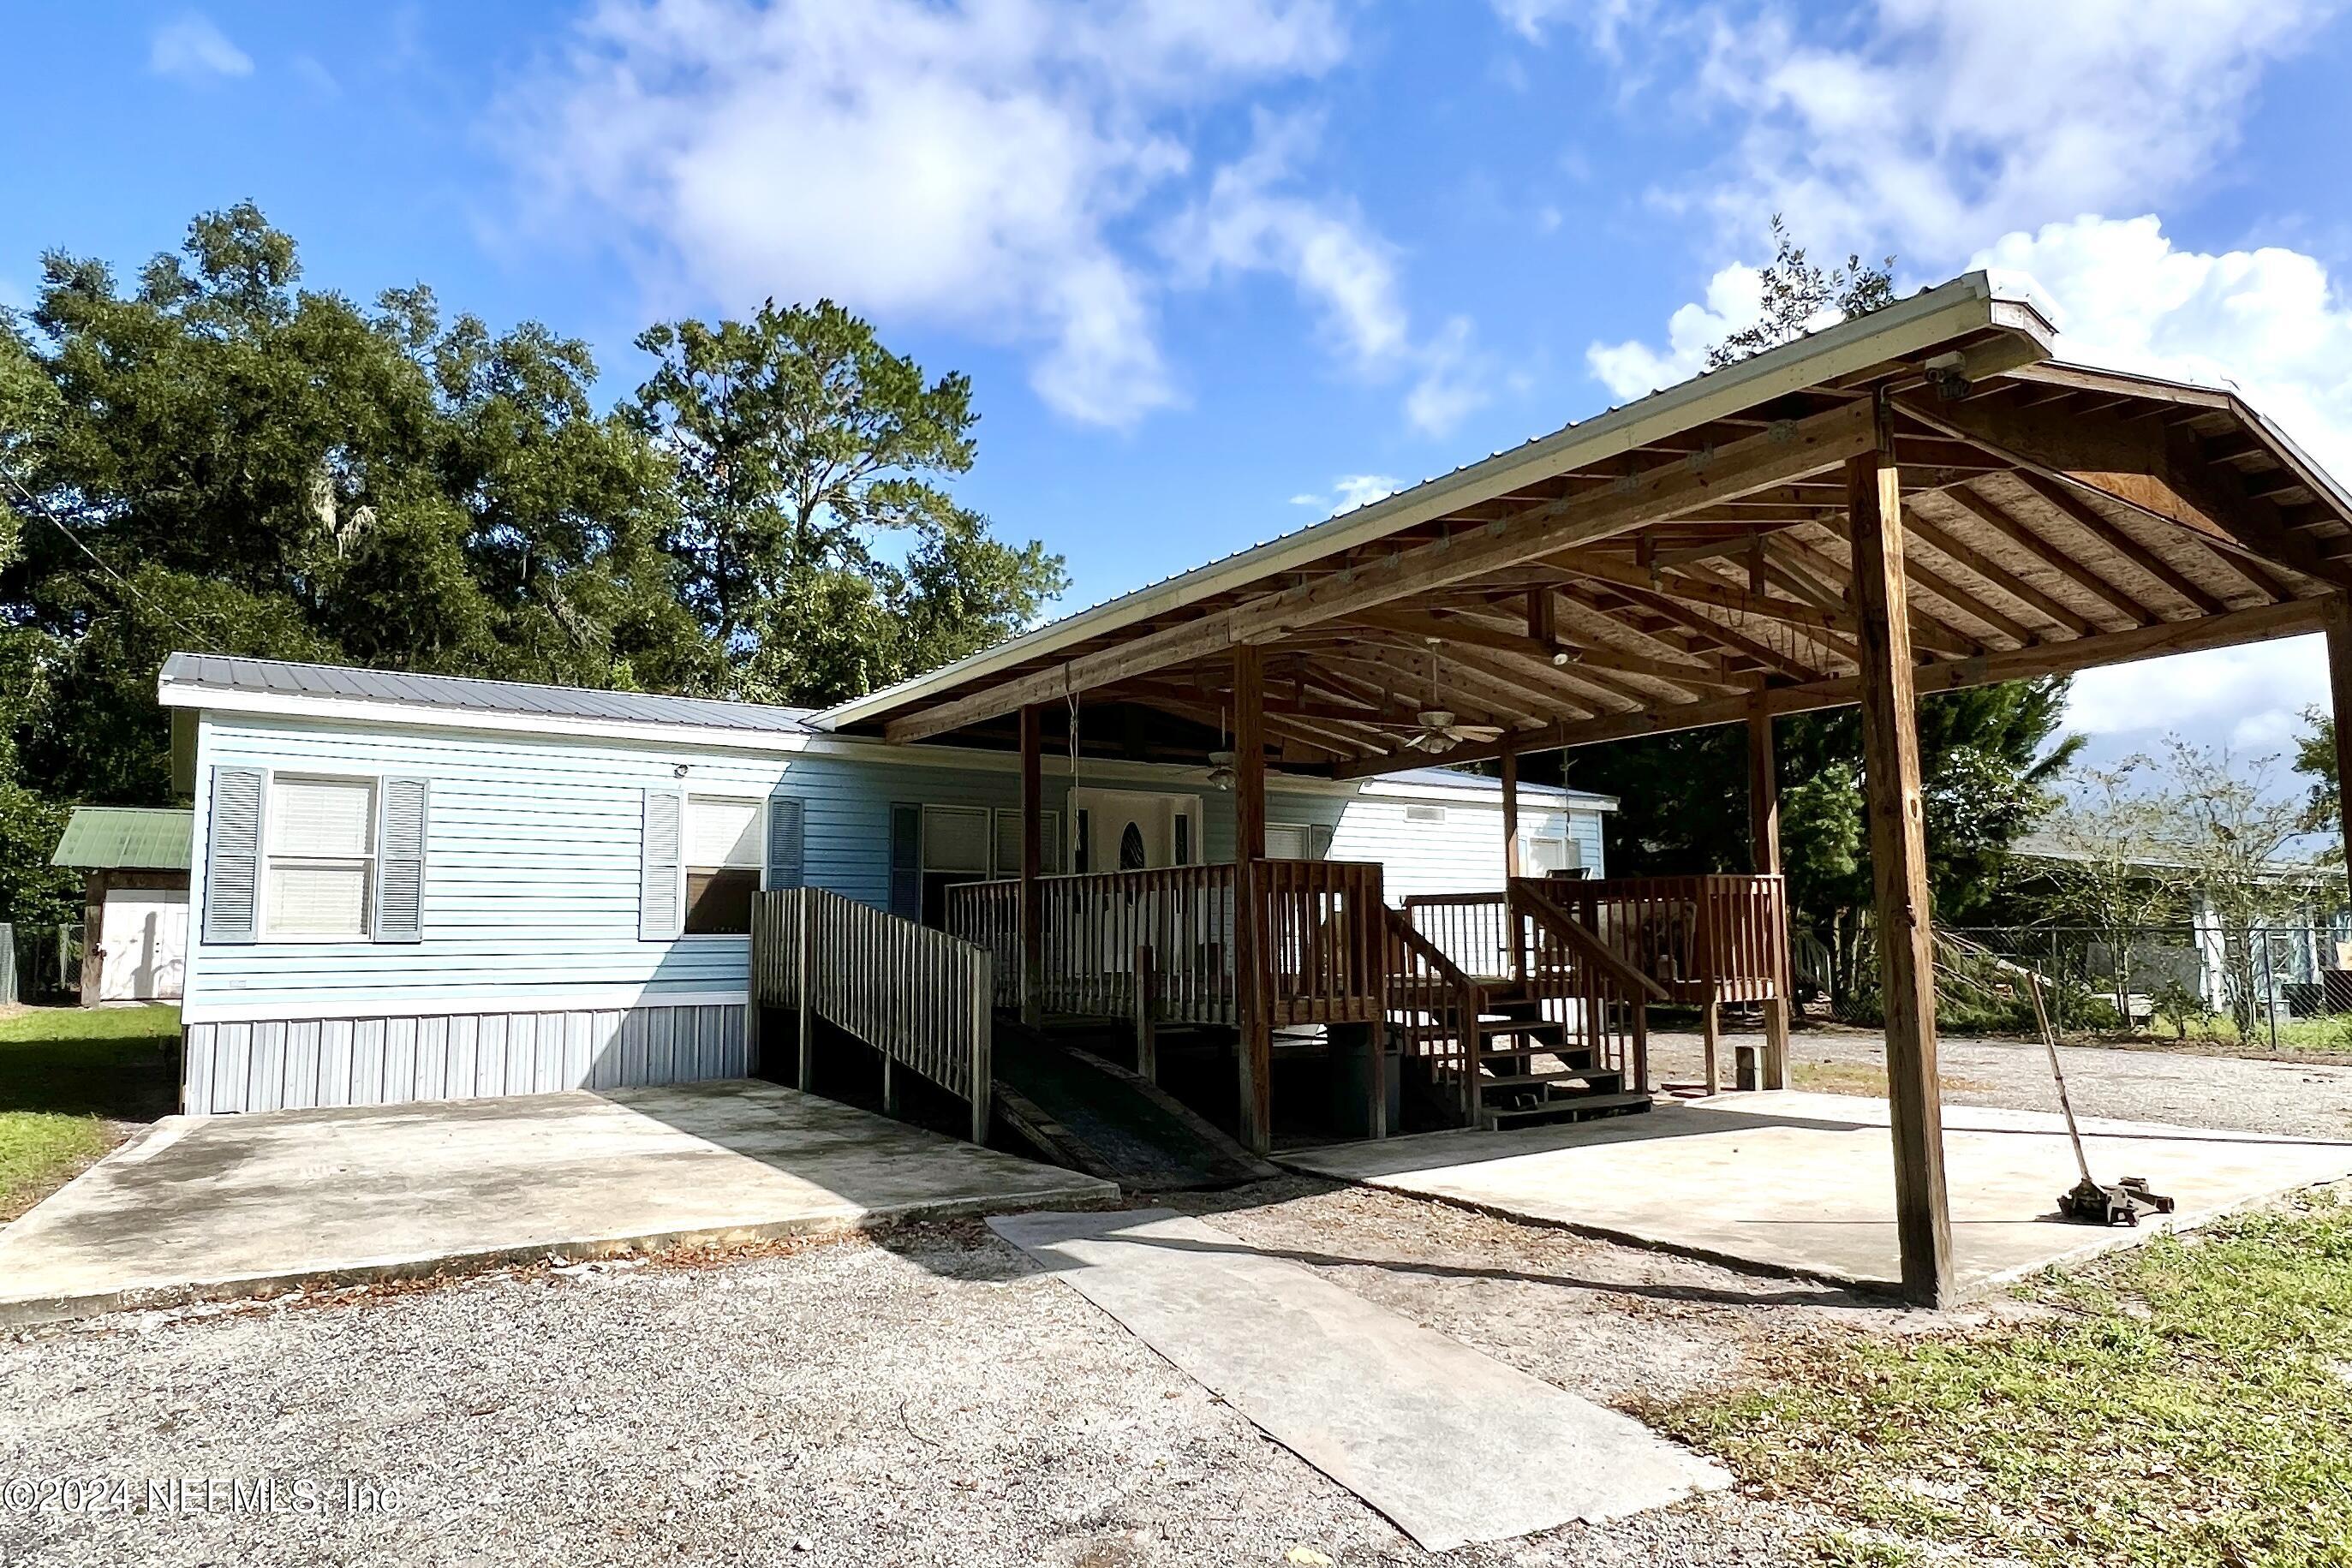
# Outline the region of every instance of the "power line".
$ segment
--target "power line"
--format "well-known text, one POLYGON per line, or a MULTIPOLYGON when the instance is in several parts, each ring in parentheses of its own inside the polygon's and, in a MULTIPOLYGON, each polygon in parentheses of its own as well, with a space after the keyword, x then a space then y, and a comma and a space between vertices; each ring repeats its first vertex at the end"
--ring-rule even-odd
POLYGON ((210 646, 211 639, 152 601, 95 552, 72 528, 47 510, 14 476, 0 470, 0 476, 30 515, 50 523, 132 599, 179 631, 202 651, 210 646))

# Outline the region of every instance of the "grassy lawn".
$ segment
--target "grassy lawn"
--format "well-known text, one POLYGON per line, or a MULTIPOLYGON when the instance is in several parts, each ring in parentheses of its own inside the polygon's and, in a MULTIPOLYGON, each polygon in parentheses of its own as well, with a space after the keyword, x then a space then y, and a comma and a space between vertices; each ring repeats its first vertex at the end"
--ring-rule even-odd
POLYGON ((1940 1547, 2034 1564, 2120 1564, 2189 1568, 2352 1564, 2352 1209, 2323 1196, 2183 1239, 2166 1239, 2075 1272, 2047 1275, 2020 1292, 2044 1311, 2008 1326, 1920 1338, 1818 1340, 1792 1346, 1762 1386, 1659 1412, 1653 1418, 1720 1456, 1756 1488, 1820 1505, 1850 1527, 1820 1546, 1826 1563, 1896 1564, 1941 1561, 1940 1547))
POLYGON ((148 1122, 176 1109, 179 1063, 177 1009, 166 1006, 99 1009, 37 1009, 0 1014, 0 1221, 22 1212, 128 1134, 126 1124, 148 1122))

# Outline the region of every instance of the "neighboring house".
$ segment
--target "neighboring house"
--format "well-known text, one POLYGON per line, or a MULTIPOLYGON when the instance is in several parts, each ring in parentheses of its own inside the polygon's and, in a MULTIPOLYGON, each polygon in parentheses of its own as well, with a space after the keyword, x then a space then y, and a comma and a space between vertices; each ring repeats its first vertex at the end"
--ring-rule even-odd
MULTIPOLYGON (((907 916, 937 922, 947 885, 1018 872, 1018 758, 1003 752, 906 747, 823 732, 800 710, 725 702, 182 654, 164 665, 159 695, 174 717, 174 755, 195 798, 198 935, 186 968, 184 1110, 205 1112, 448 1098, 743 1074, 751 893, 761 887, 821 886, 907 916)), ((1268 782, 1268 856, 1379 861, 1388 897, 1502 886, 1501 788, 1494 779, 1430 768, 1355 783, 1283 776, 1268 782)), ((1231 860, 1233 801, 1207 768, 1124 760, 1055 757, 1046 764, 1046 871, 1113 870, 1231 860)), ((1520 787, 1520 854, 1527 869, 1601 868, 1604 797, 1528 785, 1520 787)))
MULTIPOLYGON (((2295 1015, 2352 1009, 2352 916, 2342 867, 2284 858, 2270 862, 2263 881, 2275 890, 2269 899, 2275 912, 2258 927, 2232 932, 2210 892, 2200 889, 2184 866, 2151 845, 2143 855, 2134 851, 2120 862, 2179 885, 2188 919, 2173 931, 2147 929, 2129 945, 2130 1009, 2137 1023, 2154 1014, 2156 994, 2174 985, 2193 993, 2214 1013, 2233 1012, 2232 988, 2242 988, 2258 999, 2250 1006, 2284 1003, 2295 1015)), ((2011 852, 2019 859, 2057 866, 2092 858, 2052 833, 2036 831, 2021 838, 2011 852)), ((2115 968, 2107 943, 2094 940, 2085 950, 2086 966, 2095 976, 2115 968)))
POLYGON ((80 1003, 166 1000, 182 997, 188 939, 192 813, 185 810, 81 806, 73 810, 51 863, 85 872, 86 894, 80 988, 80 1003))

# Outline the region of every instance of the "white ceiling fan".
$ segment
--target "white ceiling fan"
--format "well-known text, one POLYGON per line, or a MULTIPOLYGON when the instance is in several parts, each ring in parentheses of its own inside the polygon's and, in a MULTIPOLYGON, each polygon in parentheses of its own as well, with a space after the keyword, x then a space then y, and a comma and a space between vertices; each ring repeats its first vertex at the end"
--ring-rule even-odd
POLYGON ((1406 747, 1433 756, 1445 754, 1463 743, 1498 740, 1506 732, 1498 726, 1460 722, 1454 713, 1444 706, 1440 694, 1439 638, 1428 640, 1431 663, 1429 704, 1416 714, 1417 724, 1402 742, 1406 747))

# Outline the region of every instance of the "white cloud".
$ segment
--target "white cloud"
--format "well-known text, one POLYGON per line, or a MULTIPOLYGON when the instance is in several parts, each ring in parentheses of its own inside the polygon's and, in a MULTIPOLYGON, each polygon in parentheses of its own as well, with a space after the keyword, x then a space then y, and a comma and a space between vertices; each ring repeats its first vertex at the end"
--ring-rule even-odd
MULTIPOLYGON (((1341 60, 1347 44, 1330 0, 869 1, 603 0, 558 59, 507 102, 499 124, 537 220, 631 246, 665 286, 740 308, 763 298, 836 297, 862 310, 935 322, 1034 349, 1032 384, 1054 408, 1083 421, 1124 425, 1181 396, 1159 344, 1159 294, 1243 271, 1290 278, 1351 371, 1381 377, 1451 371, 1412 336, 1392 252, 1349 203, 1302 192, 1298 178, 1312 127, 1263 118, 1251 150, 1200 183, 1187 136, 1203 116, 1248 93, 1318 76, 1341 60)), ((1465 395, 1433 390, 1413 417, 1458 417, 1465 395)))
POLYGON ((1591 345, 1587 351, 1587 366, 1618 401, 1629 401, 1684 381, 1704 370, 1710 347, 1757 321, 1762 314, 1761 277, 1755 267, 1735 263, 1719 270, 1709 282, 1705 301, 1684 304, 1669 318, 1666 344, 1659 348, 1636 340, 1591 345))
POLYGON ((1650 10, 1648 0, 1489 0, 1498 18, 1530 42, 1543 43, 1551 28, 1564 24, 1581 26, 1603 52, 1615 53, 1621 33, 1650 10))
POLYGON ((2092 362, 2233 385, 2339 478, 2352 476, 2352 302, 2314 256, 2278 247, 2211 254, 2177 249, 2152 215, 2125 220, 2084 217, 2005 236, 1975 256, 1969 266, 2012 269, 2029 275, 2057 313, 2062 355, 2092 362))
POLYGON ((208 17, 192 13, 159 26, 150 37, 149 68, 155 74, 198 81, 215 78, 241 78, 250 75, 255 68, 251 57, 235 45, 208 17))
POLYGON ((1260 114, 1251 149, 1216 172, 1205 195, 1166 225, 1159 238, 1179 284, 1197 287, 1223 274, 1265 272, 1286 277, 1318 314, 1333 348, 1362 376, 1378 379, 1405 372, 1413 378, 1405 403, 1408 419, 1425 433, 1443 434, 1485 401, 1486 364, 1475 347, 1475 331, 1467 318, 1454 318, 1427 340, 1416 340, 1401 289, 1394 248, 1373 235, 1351 203, 1303 196, 1291 188, 1296 169, 1311 149, 1318 127, 1308 118, 1278 119, 1260 114))
POLYGON ((2074 677, 2064 721, 2070 729, 2129 749, 2177 732, 2199 741, 2252 753, 2279 751, 2292 743, 2305 707, 2328 706, 2325 644, 2320 637, 2299 638, 2090 670, 2074 677))
POLYGON ((1395 493, 1404 483, 1390 475, 1357 474, 1334 478, 1330 494, 1302 493, 1290 497, 1290 505, 1308 507, 1332 515, 1355 509, 1395 493))
POLYGON ((2158 202, 2198 182, 2231 144, 2263 68, 2309 36, 2341 0, 1881 0, 1834 42, 1816 41, 1776 7, 1714 21, 1696 78, 1696 103, 1722 107, 1744 121, 1733 162, 1706 201, 1745 234, 1771 211, 1786 212, 1797 232, 1823 250, 1895 251, 1936 265, 1979 244, 1984 235, 2105 207, 2158 202))

